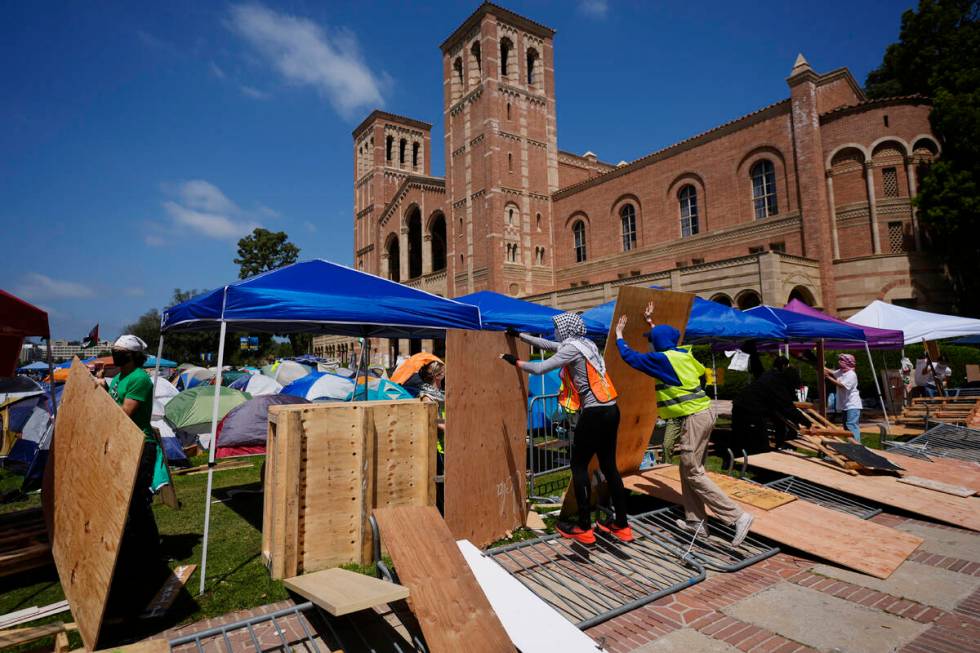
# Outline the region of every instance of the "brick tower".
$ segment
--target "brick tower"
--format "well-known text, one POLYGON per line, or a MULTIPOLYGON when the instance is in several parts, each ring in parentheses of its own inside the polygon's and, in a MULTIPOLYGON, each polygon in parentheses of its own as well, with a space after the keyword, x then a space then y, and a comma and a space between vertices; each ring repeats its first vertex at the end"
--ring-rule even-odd
POLYGON ((444 111, 450 295, 459 295, 486 289, 517 296, 553 289, 554 228, 550 196, 558 187, 558 176, 553 46, 553 30, 490 3, 484 3, 441 46, 443 57, 444 111))
MULTIPOLYGON (((378 244, 383 245, 385 236, 379 224, 380 215, 404 181, 411 176, 430 176, 430 144, 431 125, 424 122, 376 110, 369 115, 353 132, 354 166, 354 218, 355 267, 360 270, 388 278, 407 278, 407 274, 392 275, 385 266, 390 261, 378 244)), ((400 265, 398 256, 390 260, 392 265, 400 265)), ((403 235, 402 242, 408 237, 403 235)))

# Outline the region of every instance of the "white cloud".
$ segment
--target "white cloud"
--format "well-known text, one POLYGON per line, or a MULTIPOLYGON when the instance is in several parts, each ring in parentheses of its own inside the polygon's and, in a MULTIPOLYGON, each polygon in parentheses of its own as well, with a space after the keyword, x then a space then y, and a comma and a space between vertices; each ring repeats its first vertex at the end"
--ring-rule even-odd
POLYGON ((588 16, 596 18, 604 18, 608 13, 609 7, 608 0, 579 0, 578 7, 580 12, 588 16))
POLYGON ((303 225, 308 232, 311 233, 316 233, 317 229, 316 225, 309 221, 305 221, 304 220, 303 225))
POLYGON ((217 79, 224 79, 226 76, 226 74, 222 68, 217 65, 214 61, 210 61, 209 66, 210 71, 217 79))
POLYGON ((268 99, 270 95, 251 86, 245 85, 241 85, 240 90, 244 96, 254 99, 263 100, 268 99))
POLYGON ((273 210, 261 206, 255 211, 245 211, 225 195, 221 189, 206 180, 197 179, 186 181, 175 186, 166 184, 163 189, 175 198, 163 202, 163 208, 173 221, 173 225, 169 227, 152 224, 149 233, 143 238, 147 244, 153 246, 163 245, 166 241, 161 233, 174 233, 174 227, 182 230, 188 228, 202 235, 217 239, 235 239, 245 236, 255 228, 262 225, 256 215, 276 214, 273 210))
POLYGON ((72 281, 58 280, 39 273, 28 273, 20 286, 16 288, 16 293, 31 299, 87 298, 94 296, 94 291, 86 285, 72 281))
POLYGON ((372 108, 383 104, 382 81, 364 62, 354 32, 344 29, 327 32, 311 20, 273 11, 260 4, 243 4, 232 6, 228 23, 230 29, 243 39, 291 84, 313 87, 330 102, 338 112, 349 118, 358 110, 365 107, 372 108))
POLYGON ((140 287, 131 287, 123 289, 123 293, 128 296, 133 297, 141 297, 145 295, 144 289, 140 287))

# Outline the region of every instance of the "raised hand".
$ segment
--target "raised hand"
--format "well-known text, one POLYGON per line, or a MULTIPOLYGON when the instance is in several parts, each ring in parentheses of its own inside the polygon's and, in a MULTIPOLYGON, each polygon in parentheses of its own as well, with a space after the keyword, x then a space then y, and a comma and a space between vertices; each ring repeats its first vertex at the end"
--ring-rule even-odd
POLYGON ((648 325, 652 327, 654 326, 653 318, 655 307, 655 303, 651 300, 647 305, 644 314, 644 318, 648 325))
POLYGON ((617 323, 616 330, 616 335, 617 339, 623 338, 623 332, 628 321, 628 317, 624 313, 619 319, 617 323))

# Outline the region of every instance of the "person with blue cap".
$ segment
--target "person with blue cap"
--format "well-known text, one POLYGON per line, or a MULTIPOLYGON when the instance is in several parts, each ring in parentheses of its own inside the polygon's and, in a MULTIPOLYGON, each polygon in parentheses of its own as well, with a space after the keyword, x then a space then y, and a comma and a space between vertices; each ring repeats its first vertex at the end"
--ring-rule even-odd
POLYGON ((680 476, 685 519, 676 521, 679 527, 694 534, 707 535, 705 506, 709 507, 716 518, 734 528, 733 546, 741 545, 749 530, 754 517, 736 505, 706 474, 703 463, 707 447, 717 416, 716 409, 702 387, 700 379, 706 368, 692 355, 690 346, 679 346, 680 332, 670 325, 656 325, 653 320, 654 303, 650 301, 643 315, 651 329, 643 335, 650 341, 652 352, 640 353, 632 350, 623 338, 623 332, 628 321, 627 315, 621 316, 616 327, 617 347, 623 360, 633 368, 656 379, 655 391, 658 413, 661 418, 677 421, 680 432, 679 443, 675 449, 680 455, 680 476))

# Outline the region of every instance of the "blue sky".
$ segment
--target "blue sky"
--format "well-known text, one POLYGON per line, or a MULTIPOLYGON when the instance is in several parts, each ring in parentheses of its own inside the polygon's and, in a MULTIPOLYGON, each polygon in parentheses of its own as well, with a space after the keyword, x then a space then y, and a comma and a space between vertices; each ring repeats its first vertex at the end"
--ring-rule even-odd
MULTIPOLYGON (((54 337, 81 338, 96 321, 109 338, 150 307, 163 307, 175 287, 206 289, 236 278, 235 242, 255 225, 288 232, 304 258, 321 257, 348 264, 352 257, 352 128, 375 107, 434 123, 433 172, 443 174, 440 42, 477 7, 478 2, 326 2, 298 0, 276 3, 8 2, 0 4, 0 224, 7 250, 0 260, 0 286, 50 310, 54 337)), ((880 62, 884 47, 897 39, 901 14, 912 1, 828 1, 815 8, 796 2, 661 2, 602 0, 516 0, 504 6, 556 29, 556 72, 559 148, 579 153, 590 149, 606 161, 630 160, 788 96, 785 78, 800 51, 818 72, 847 65, 859 81, 880 62)))

